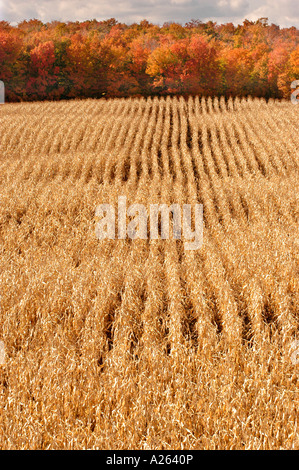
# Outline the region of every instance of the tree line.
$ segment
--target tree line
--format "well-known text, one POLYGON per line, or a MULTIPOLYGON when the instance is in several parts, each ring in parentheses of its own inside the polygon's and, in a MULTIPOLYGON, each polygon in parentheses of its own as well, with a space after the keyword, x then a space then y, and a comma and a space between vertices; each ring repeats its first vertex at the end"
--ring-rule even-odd
POLYGON ((192 20, 183 25, 171 22, 159 26, 146 20, 129 25, 119 22, 113 18, 104 21, 64 22, 55 21, 44 23, 36 19, 22 22, 15 26, 4 21, 0 21, 0 79, 5 83, 6 101, 27 101, 51 99, 118 97, 162 95, 243 96, 248 95, 267 98, 285 98, 290 96, 290 86, 293 80, 299 79, 299 31, 296 27, 284 28, 269 23, 267 18, 251 21, 245 20, 242 25, 220 24, 210 21, 205 23, 198 20, 192 20))

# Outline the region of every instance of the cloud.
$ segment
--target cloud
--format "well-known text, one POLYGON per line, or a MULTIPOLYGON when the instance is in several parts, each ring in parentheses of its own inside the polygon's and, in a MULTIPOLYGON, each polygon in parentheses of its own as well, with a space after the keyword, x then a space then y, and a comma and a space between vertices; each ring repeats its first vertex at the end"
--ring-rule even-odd
POLYGON ((54 20, 67 21, 82 21, 88 19, 102 20, 113 17, 120 21, 130 23, 139 21, 145 18, 155 23, 162 24, 166 21, 176 21, 183 24, 193 18, 204 21, 211 20, 221 23, 232 22, 236 24, 242 23, 244 19, 255 20, 261 17, 268 17, 270 22, 276 23, 283 27, 295 26, 299 28, 299 17, 298 0, 249 0, 114 0, 61 0, 4 0, 0 0, 0 19, 15 23, 28 19, 37 18, 45 22, 54 20))
POLYGON ((298 4, 296 0, 281 0, 274 2, 271 0, 266 0, 261 3, 259 2, 252 10, 248 15, 248 19, 253 21, 257 18, 264 17, 268 17, 272 22, 286 27, 295 26, 299 29, 299 13, 298 4))

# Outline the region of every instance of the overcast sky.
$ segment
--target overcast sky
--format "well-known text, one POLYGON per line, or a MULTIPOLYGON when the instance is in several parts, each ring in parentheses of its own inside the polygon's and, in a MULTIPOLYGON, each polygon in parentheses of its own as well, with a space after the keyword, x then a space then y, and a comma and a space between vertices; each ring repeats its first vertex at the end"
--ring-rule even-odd
POLYGON ((54 20, 69 21, 92 19, 102 20, 114 17, 119 21, 128 23, 137 22, 143 19, 147 19, 152 22, 160 25, 167 21, 176 21, 183 24, 193 18, 205 21, 210 19, 219 23, 232 22, 236 24, 242 23, 244 19, 255 20, 261 17, 269 17, 269 22, 285 27, 295 26, 299 29, 299 11, 298 0, 84 0, 0 0, 0 20, 5 20, 15 24, 23 20, 37 18, 45 22, 54 20))

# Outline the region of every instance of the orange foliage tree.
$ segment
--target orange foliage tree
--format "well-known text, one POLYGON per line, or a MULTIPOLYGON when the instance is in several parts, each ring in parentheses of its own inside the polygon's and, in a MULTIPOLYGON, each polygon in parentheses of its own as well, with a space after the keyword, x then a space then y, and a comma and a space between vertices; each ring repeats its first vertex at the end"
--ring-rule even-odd
POLYGON ((120 23, 112 18, 104 21, 60 22, 43 23, 38 20, 23 21, 15 27, 4 21, 0 22, 0 79, 5 82, 8 101, 95 97, 147 96, 156 94, 244 96, 248 95, 280 98, 289 96, 292 81, 299 78, 299 31, 294 27, 281 29, 278 25, 269 24, 265 17, 254 22, 245 20, 242 25, 235 26, 231 23, 220 25, 211 21, 204 23, 198 20, 192 20, 184 25, 172 22, 159 26, 145 20, 131 25, 120 23))

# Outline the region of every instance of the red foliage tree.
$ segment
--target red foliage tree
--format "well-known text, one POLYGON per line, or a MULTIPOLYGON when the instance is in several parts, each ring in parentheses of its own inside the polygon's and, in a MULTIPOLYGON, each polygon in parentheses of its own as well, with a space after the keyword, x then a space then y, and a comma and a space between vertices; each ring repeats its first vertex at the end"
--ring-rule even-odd
POLYGON ((161 28, 144 20, 129 26, 118 22, 114 18, 104 21, 64 22, 54 21, 45 24, 38 20, 24 21, 15 27, 4 21, 0 21, 0 79, 5 82, 8 100, 58 99, 62 98, 116 96, 133 96, 157 94, 185 94, 216 95, 282 97, 289 97, 291 81, 299 78, 299 31, 294 27, 281 29, 276 25, 269 25, 266 17, 254 22, 246 20, 236 27, 231 23, 219 25, 211 21, 205 23, 193 19, 184 26, 173 22, 165 23, 161 28))

